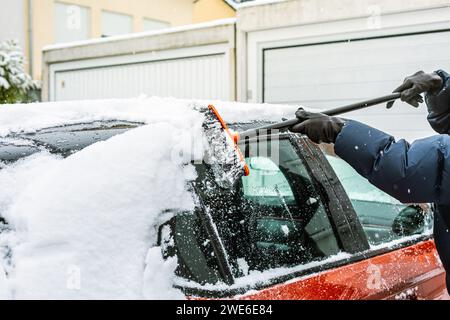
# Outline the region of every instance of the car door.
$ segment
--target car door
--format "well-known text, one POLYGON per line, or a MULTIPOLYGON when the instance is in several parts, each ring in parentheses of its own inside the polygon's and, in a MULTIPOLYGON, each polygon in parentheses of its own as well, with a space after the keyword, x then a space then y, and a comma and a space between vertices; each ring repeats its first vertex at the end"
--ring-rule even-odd
MULTIPOLYGON (((446 296, 444 272, 441 265, 432 240, 432 211, 428 205, 402 204, 372 185, 347 164, 336 156, 330 146, 321 145, 321 153, 316 146, 302 139, 300 143, 307 145, 315 156, 317 161, 326 173, 330 181, 340 181, 333 186, 333 191, 339 194, 339 199, 348 210, 346 214, 356 215, 361 226, 369 248, 361 252, 365 258, 363 263, 349 264, 348 271, 367 266, 366 272, 362 272, 361 282, 366 284, 361 298, 376 299, 382 298, 391 299, 433 299, 446 296)), ((355 254, 352 260, 359 259, 360 254, 355 254)))
POLYGON ((222 278, 216 283, 197 283, 180 279, 181 286, 188 296, 212 297, 217 298, 222 297, 263 298, 255 293, 279 292, 269 297, 275 299, 291 299, 306 298, 315 299, 328 297, 326 291, 307 290, 300 296, 292 291, 276 291, 282 286, 286 287, 286 281, 302 281, 306 277, 314 277, 319 273, 327 272, 346 264, 353 253, 365 248, 364 238, 351 225, 356 219, 351 220, 344 215, 344 211, 336 197, 329 197, 322 182, 325 178, 318 168, 309 166, 303 155, 305 151, 295 140, 296 136, 291 134, 268 136, 247 140, 240 146, 250 170, 250 175, 241 179, 234 188, 226 189, 218 186, 206 165, 197 166, 198 177, 193 185, 203 219, 203 223, 213 245, 213 255, 219 262, 218 271, 222 278))
MULTIPOLYGON (((369 234, 376 238, 373 225, 363 224, 336 173, 319 148, 292 134, 281 134, 247 140, 240 147, 250 168, 250 177, 244 177, 234 188, 226 189, 218 186, 211 171, 203 164, 197 166, 198 176, 192 187, 197 197, 197 223, 203 232, 188 230, 173 232, 180 238, 203 233, 204 237, 184 241, 184 249, 178 252, 181 264, 178 270, 177 286, 190 297, 260 299, 370 299, 391 298, 404 299, 429 297, 437 297, 442 294, 443 274, 429 233, 401 237, 376 244, 369 243, 369 234), (206 256, 210 270, 200 277, 191 274, 205 269, 205 260, 206 256), (199 262, 203 267, 195 267, 199 262)), ((386 240, 388 223, 382 219, 377 224, 384 232, 380 239, 386 240)), ((380 207, 380 212, 387 210, 380 207)))

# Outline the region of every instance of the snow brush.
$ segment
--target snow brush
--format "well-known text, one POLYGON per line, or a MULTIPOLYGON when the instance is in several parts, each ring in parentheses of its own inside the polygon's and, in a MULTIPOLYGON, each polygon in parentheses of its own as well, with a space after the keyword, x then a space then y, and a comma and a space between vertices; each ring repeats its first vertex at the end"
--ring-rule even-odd
MULTIPOLYGON (((396 100, 400 98, 400 93, 394 93, 389 95, 388 95, 352 104, 332 109, 323 112, 321 113, 330 116, 334 116, 339 115, 353 111, 364 109, 373 106, 383 103, 385 103, 396 100)), ((308 119, 302 119, 296 118, 287 120, 277 123, 267 125, 252 129, 247 130, 240 133, 234 133, 234 139, 236 143, 243 138, 247 138, 257 136, 262 130, 266 135, 268 130, 285 130, 290 128, 308 119)))
POLYGON ((202 127, 209 147, 206 149, 204 161, 211 166, 216 181, 222 188, 230 188, 243 176, 248 176, 250 172, 248 165, 245 162, 244 157, 238 146, 234 135, 229 129, 227 125, 213 105, 210 105, 206 108, 200 108, 198 111, 204 115, 202 127))
MULTIPOLYGON (((222 188, 230 188, 243 176, 247 176, 251 173, 238 144, 239 140, 259 135, 259 133, 267 134, 269 130, 285 130, 305 120, 296 118, 252 129, 239 133, 231 132, 223 119, 213 105, 210 105, 206 108, 200 108, 198 111, 204 115, 203 129, 209 148, 206 147, 205 162, 211 166, 216 181, 222 188)), ((393 94, 340 107, 323 112, 323 114, 331 116, 339 115, 345 113, 396 100, 401 97, 399 92, 393 94)))

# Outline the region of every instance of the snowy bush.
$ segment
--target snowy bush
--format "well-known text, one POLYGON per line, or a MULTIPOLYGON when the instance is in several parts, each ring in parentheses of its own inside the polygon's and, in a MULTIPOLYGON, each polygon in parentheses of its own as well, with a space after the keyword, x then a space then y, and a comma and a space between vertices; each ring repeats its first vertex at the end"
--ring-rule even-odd
POLYGON ((37 82, 32 80, 32 79, 24 70, 24 62, 25 60, 21 49, 16 41, 12 40, 8 40, 6 41, 0 41, 0 104, 4 104, 21 102, 25 102, 29 101, 28 94, 31 90, 37 89, 37 82))

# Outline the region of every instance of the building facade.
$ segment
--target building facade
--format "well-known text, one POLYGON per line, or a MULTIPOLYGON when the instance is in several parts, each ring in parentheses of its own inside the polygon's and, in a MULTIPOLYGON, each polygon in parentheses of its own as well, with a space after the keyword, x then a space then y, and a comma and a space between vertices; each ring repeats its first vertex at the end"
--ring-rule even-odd
MULTIPOLYGON (((264 0, 233 6, 238 9, 236 18, 228 19, 222 28, 207 23, 190 30, 191 43, 187 42, 186 30, 177 28, 164 32, 149 34, 139 39, 125 37, 106 42, 100 40, 85 45, 48 48, 44 57, 47 73, 44 79, 47 86, 43 93, 43 99, 53 100, 82 99, 113 97, 133 97, 140 94, 209 99, 237 100, 244 102, 303 105, 312 109, 325 110, 388 94, 408 76, 419 70, 430 72, 437 69, 450 70, 450 0, 402 1, 394 0, 302 0, 268 1, 264 0), (136 58, 141 51, 140 62, 153 68, 173 59, 174 54, 186 68, 176 67, 172 73, 165 71, 160 74, 171 77, 161 87, 161 82, 143 81, 133 84, 141 71, 132 68, 136 58), (94 82, 83 91, 77 88, 89 82, 95 75, 117 83, 129 76, 129 91, 122 92, 101 81, 94 82), (215 32, 223 28, 236 35, 221 44, 215 32), (217 58, 214 62, 207 60, 211 53, 202 39, 202 34, 207 35, 208 45, 217 58), (200 83, 199 90, 185 91, 193 83, 200 83), (181 85, 169 80, 185 77, 181 85), (196 65, 194 70, 188 65, 196 57, 196 65), (173 49, 177 50, 164 56, 163 51, 173 49), (194 72, 199 78, 188 78, 194 72), (203 68, 208 68, 212 73, 203 72, 203 68), (231 81, 227 87, 224 81, 231 81), (188 56, 183 50, 189 50, 188 56)), ((426 121, 426 107, 414 109, 399 101, 388 113, 383 105, 345 115, 364 122, 394 135, 412 140, 434 134, 426 121)), ((149 72, 143 72, 143 80, 149 72)))
POLYGON ((51 44, 73 42, 97 38, 154 30, 231 17, 235 16, 235 9, 224 0, 82 0, 0 0, 0 40, 13 38, 19 41, 25 53, 28 62, 27 69, 34 79, 41 79, 42 61, 42 48, 51 44))
POLYGON ((236 6, 234 5, 234 1, 230 0, 226 1, 222 0, 195 0, 193 8, 193 22, 197 23, 228 18, 234 18, 236 15, 236 6))

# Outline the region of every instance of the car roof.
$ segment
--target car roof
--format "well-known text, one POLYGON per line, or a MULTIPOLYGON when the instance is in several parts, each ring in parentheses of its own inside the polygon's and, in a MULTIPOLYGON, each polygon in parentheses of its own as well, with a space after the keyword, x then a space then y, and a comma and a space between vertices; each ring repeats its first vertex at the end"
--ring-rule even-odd
MULTIPOLYGON (((13 133, 4 137, 0 137, 0 161, 5 162, 13 162, 41 151, 45 149, 53 153, 61 155, 66 157, 84 148, 97 142, 106 140, 114 136, 143 125, 145 123, 134 122, 119 120, 99 120, 91 122, 71 124, 40 129, 34 132, 25 132, 13 133)), ((231 129, 238 132, 266 125, 272 123, 268 121, 255 121, 249 122, 232 123, 228 124, 231 129)))
POLYGON ((233 130, 238 132, 241 131, 258 128, 267 125, 272 124, 275 122, 267 121, 253 121, 251 122, 240 122, 230 123, 228 124, 229 128, 233 130))
POLYGON ((46 149, 53 153, 67 156, 97 142, 106 140, 114 136, 143 125, 142 123, 123 121, 100 121, 102 120, 86 123, 82 123, 46 128, 34 132, 14 133, 0 139, 0 161, 7 162, 12 162, 46 149))

